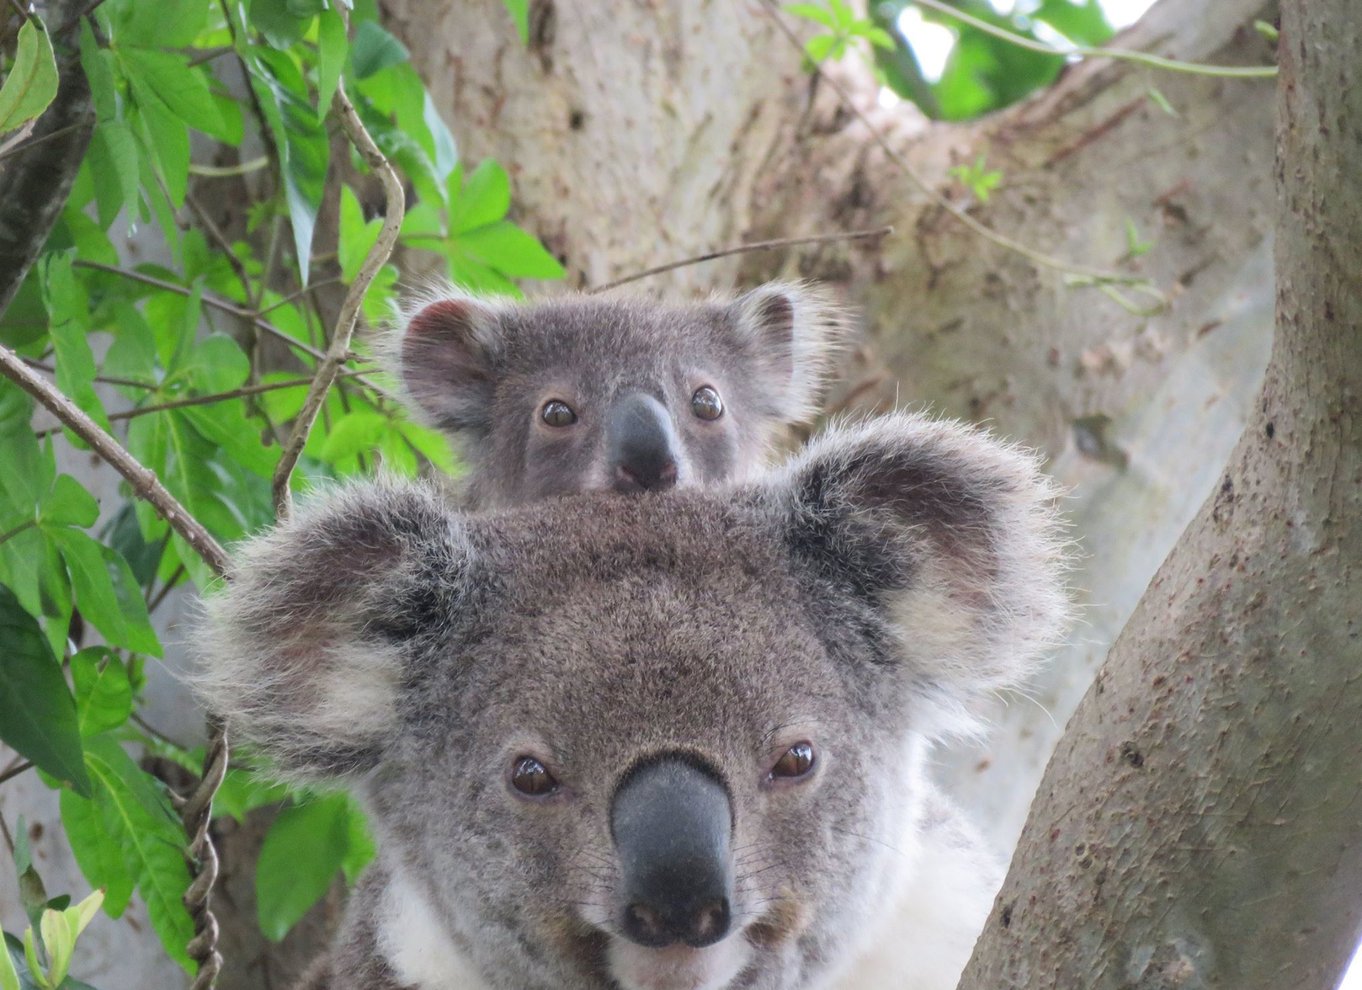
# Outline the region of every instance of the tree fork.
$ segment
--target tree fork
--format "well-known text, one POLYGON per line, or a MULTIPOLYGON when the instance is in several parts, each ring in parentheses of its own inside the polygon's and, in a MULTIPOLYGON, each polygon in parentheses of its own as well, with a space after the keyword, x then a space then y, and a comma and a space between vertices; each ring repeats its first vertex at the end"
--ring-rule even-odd
POLYGON ((1277 110, 1276 337, 1260 403, 1213 494, 1162 566, 1070 724, 1045 774, 1010 871, 960 987, 1215 987, 1333 989, 1362 932, 1362 732, 1362 632, 1353 578, 1362 561, 1362 301, 1355 287, 1362 267, 1362 198, 1352 194, 1362 170, 1362 64, 1362 29, 1347 0, 1283 4, 1277 110))

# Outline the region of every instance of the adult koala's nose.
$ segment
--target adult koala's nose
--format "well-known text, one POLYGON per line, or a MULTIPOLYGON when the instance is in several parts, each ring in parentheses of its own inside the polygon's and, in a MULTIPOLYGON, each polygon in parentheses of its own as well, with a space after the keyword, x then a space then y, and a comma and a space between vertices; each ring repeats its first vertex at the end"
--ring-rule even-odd
POLYGON ((621 398, 613 406, 608 416, 606 426, 608 464, 612 475, 612 485, 616 490, 629 493, 647 490, 664 490, 674 486, 678 479, 678 442, 669 414, 661 402, 647 393, 632 393, 621 398))
POLYGON ((722 940, 731 927, 733 884, 731 848, 732 811, 728 793, 717 777, 680 757, 668 756, 647 763, 632 771, 618 787, 611 804, 611 828, 622 876, 623 901, 619 925, 625 937, 643 946, 659 947, 681 942, 697 948, 722 940))

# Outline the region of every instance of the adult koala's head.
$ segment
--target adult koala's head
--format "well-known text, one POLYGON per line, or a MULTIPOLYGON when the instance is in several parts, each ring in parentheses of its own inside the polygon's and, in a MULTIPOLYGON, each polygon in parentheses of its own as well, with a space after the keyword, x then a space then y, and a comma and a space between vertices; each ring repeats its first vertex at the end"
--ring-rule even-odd
MULTIPOLYGON (((918 766, 924 739, 964 726, 980 697, 1021 677, 1064 617, 1049 489, 1029 458, 965 427, 900 414, 825 435, 786 468, 750 485, 622 498, 600 492, 487 516, 460 517, 422 487, 368 484, 336 491, 241 552, 231 584, 209 604, 202 692, 239 738, 255 742, 293 779, 342 782, 362 799, 378 831, 381 862, 353 906, 347 944, 368 946, 370 972, 390 975, 394 985, 643 990, 800 987, 846 964, 861 934, 905 882, 924 792, 918 766)), ((332 990, 352 986, 337 966, 332 990)))

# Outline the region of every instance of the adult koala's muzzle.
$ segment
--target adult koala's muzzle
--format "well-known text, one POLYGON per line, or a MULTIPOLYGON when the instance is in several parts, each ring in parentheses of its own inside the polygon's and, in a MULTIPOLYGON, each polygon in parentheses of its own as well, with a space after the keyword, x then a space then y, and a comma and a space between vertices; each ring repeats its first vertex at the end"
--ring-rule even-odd
POLYGON ((638 767, 623 779, 612 800, 610 826, 621 871, 621 929, 626 938, 644 946, 659 947, 681 942, 696 948, 716 943, 728 933, 732 919, 733 873, 731 850, 733 815, 728 793, 717 777, 680 756, 667 756, 638 767))

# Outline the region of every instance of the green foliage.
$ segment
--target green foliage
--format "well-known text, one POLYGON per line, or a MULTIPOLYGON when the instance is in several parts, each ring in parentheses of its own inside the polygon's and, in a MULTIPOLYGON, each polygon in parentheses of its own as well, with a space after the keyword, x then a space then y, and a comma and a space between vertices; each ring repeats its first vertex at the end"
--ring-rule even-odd
POLYGON ((985 155, 980 154, 973 163, 954 166, 949 169, 949 174, 962 183, 982 203, 987 201, 993 189, 1001 183, 1002 177, 1001 171, 987 169, 985 155))
POLYGON ((45 28, 36 17, 24 22, 18 33, 16 54, 12 65, 7 67, 3 83, 0 87, 0 135, 17 128, 39 116, 56 96, 58 76, 52 47, 45 28))
MULTIPOLYGON (((925 21, 946 26, 956 37, 940 79, 927 80, 911 43, 897 28, 898 17, 906 8, 917 6, 913 0, 886 0, 872 4, 872 16, 868 21, 857 21, 842 0, 824 0, 816 4, 794 4, 784 9, 829 28, 809 41, 808 55, 815 62, 843 56, 854 37, 864 37, 874 45, 874 64, 881 82, 903 98, 915 103, 933 119, 961 120, 976 117, 1008 105, 1051 83, 1066 63, 1063 55, 1030 50, 927 6, 918 7, 925 21)), ((1114 34, 1097 0, 1023 0, 1010 15, 998 14, 987 0, 949 0, 949 6, 988 24, 1034 42, 1050 42, 1056 34, 1074 46, 1093 47, 1104 43, 1114 34)))
MULTIPOLYGON (((464 162, 401 43, 379 25, 373 0, 252 0, 245 4, 104 0, 79 28, 80 64, 90 83, 95 119, 93 138, 60 220, 0 324, 0 340, 45 372, 65 395, 123 444, 224 545, 273 522, 271 477, 335 318, 337 283, 355 279, 382 227, 365 162, 341 142, 329 109, 342 90, 399 174, 409 195, 399 243, 470 289, 518 295, 516 280, 562 278, 563 268, 535 237, 510 220, 512 189, 506 170, 494 161, 464 162), (158 262, 128 263, 122 250, 125 234, 150 226, 166 249, 158 262), (267 149, 253 161, 242 147, 267 149)), ((165 785, 129 755, 144 751, 198 772, 202 756, 146 735, 138 720, 148 659, 162 655, 152 618, 168 590, 190 581, 202 588, 216 577, 161 517, 126 485, 100 498, 58 467, 58 453, 85 443, 68 431, 34 427, 34 403, 24 392, 0 378, 0 738, 34 764, 59 797, 63 825, 77 864, 115 918, 139 895, 167 952, 184 965, 192 924, 181 900, 189 884, 184 834, 165 785)), ((235 753, 216 808, 237 818, 263 805, 287 802, 261 860, 260 921, 268 936, 280 938, 340 874, 351 881, 374 852, 362 815, 347 798, 295 794, 255 772, 235 753)), ((329 393, 293 478, 299 487, 375 468, 402 474, 459 469, 443 436, 408 421, 379 374, 361 355, 329 393)), ((0 986, 83 988, 65 972, 76 935, 92 906, 48 899, 30 870, 32 947, 9 935, 0 958, 0 986)), ((56 81, 45 33, 33 22, 24 25, 0 95, 0 129, 19 127, 42 110, 56 81)), ((362 309, 371 326, 395 311, 397 274, 391 263, 378 272, 362 309)), ((509 4, 523 38, 527 5, 509 4)))
POLYGON ((810 61, 816 65, 830 59, 835 60, 842 58, 857 40, 862 39, 873 46, 885 49, 894 49, 895 39, 870 18, 860 18, 847 0, 820 0, 815 3, 801 3, 789 4, 784 8, 787 12, 817 24, 826 29, 810 38, 805 45, 805 52, 810 61))

